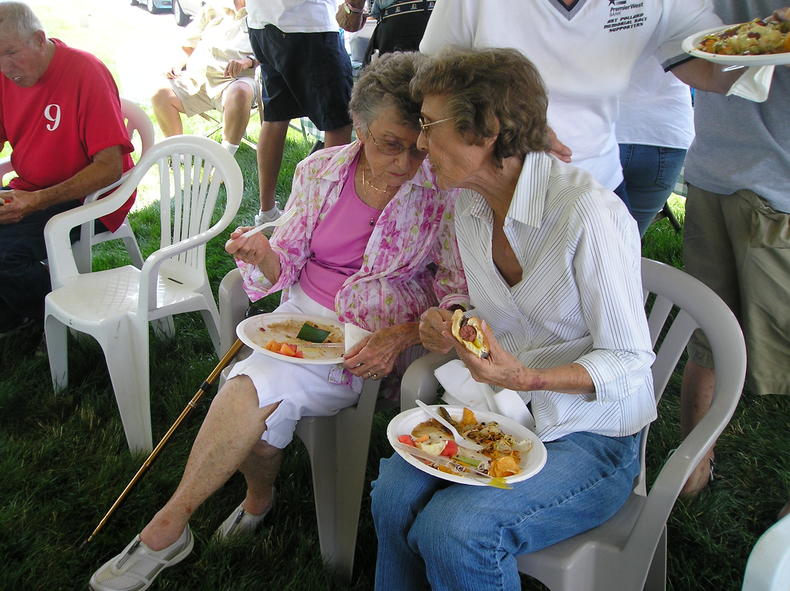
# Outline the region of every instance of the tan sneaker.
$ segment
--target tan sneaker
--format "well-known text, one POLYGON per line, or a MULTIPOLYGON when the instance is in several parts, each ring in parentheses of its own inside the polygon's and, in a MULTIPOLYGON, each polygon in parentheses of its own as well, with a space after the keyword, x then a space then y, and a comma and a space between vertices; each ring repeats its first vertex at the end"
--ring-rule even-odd
POLYGON ((142 591, 148 588, 163 569, 174 565, 186 558, 193 548, 194 540, 188 525, 178 540, 163 550, 154 551, 141 541, 139 535, 119 554, 107 562, 94 573, 89 582, 90 588, 95 591, 142 591))

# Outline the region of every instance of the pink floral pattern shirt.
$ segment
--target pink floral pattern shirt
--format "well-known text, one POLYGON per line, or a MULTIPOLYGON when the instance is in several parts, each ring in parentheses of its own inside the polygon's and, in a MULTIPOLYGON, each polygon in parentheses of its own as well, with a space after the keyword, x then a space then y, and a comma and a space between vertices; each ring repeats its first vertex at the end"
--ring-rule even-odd
MULTIPOLYGON (((468 307, 467 288, 454 231, 454 207, 457 191, 439 191, 426 159, 411 180, 405 182, 380 215, 364 253, 362 267, 344 282, 335 297, 335 310, 341 322, 349 322, 371 331, 397 324, 414 321, 429 307, 437 305, 447 308, 456 304, 468 307), (435 271, 428 267, 435 263, 435 271)), ((311 236, 316 227, 338 199, 351 164, 363 144, 355 142, 348 145, 318 151, 297 165, 287 209, 296 209, 297 213, 286 225, 276 229, 271 240, 272 249, 279 255, 281 271, 278 281, 272 285, 255 265, 237 261, 243 277, 245 290, 252 302, 281 289, 283 301, 287 300, 287 288, 299 281, 301 270, 310 256, 311 236)))

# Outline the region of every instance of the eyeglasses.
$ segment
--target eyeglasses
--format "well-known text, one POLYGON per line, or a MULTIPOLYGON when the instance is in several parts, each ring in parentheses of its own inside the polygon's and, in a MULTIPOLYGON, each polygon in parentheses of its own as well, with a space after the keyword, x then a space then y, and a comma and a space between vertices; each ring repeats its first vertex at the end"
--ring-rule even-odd
POLYGON ((425 118, 421 114, 418 117, 419 124, 423 133, 427 136, 429 131, 429 127, 445 122, 453 120, 458 117, 449 117, 435 121, 430 122, 426 122, 425 118))
POLYGON ((368 135, 371 139, 376 147, 382 154, 390 156, 396 156, 401 154, 405 151, 409 150, 411 154, 416 157, 422 157, 425 155, 425 151, 418 149, 416 144, 410 146, 406 146, 399 142, 391 140, 385 140, 380 143, 372 133, 368 126, 368 135))

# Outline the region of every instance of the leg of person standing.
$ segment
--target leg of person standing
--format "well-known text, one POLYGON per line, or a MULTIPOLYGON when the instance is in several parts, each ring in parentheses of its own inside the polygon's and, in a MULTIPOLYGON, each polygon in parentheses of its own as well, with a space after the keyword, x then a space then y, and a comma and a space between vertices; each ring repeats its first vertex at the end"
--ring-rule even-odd
POLYGON ((644 235, 658 212, 662 209, 673 189, 683 166, 686 150, 682 149, 638 144, 620 144, 620 157, 629 203, 629 210, 637 222, 640 236, 644 235))
MULTIPOLYGON (((790 222, 790 214, 775 211, 757 195, 747 189, 728 195, 711 193, 689 185, 684 232, 684 259, 686 271, 699 279, 719 295, 736 315, 744 332, 748 362, 746 388, 753 394, 790 394, 790 372, 787 361, 790 344, 790 319, 786 312, 786 279, 790 274, 790 244, 787 233, 790 222)), ((684 372, 681 393, 681 425, 684 436, 702 419, 709 408, 714 393, 715 379, 710 348, 704 336, 697 330, 689 344, 689 361, 684 372)), ((713 449, 699 465, 684 487, 684 494, 695 494, 704 489, 710 478, 713 449)))
POLYGON ((270 24, 263 29, 250 29, 251 45, 261 66, 264 109, 264 121, 261 128, 258 149, 260 211, 255 221, 256 225, 279 217, 275 199, 277 180, 282 160, 288 125, 291 119, 308 116, 319 129, 325 131, 325 143, 327 147, 349 143, 351 135, 351 123, 348 111, 352 81, 350 60, 340 42, 337 32, 299 33, 285 33, 270 24))

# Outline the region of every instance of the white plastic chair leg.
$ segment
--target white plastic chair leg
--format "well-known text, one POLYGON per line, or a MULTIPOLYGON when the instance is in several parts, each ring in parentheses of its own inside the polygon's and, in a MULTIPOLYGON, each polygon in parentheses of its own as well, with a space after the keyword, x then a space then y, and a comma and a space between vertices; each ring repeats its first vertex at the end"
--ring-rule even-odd
POLYGON ((53 388, 56 393, 64 389, 68 383, 68 360, 67 337, 67 327, 55 317, 51 315, 47 315, 45 319, 45 338, 53 388))
POLYGON ((380 382, 367 380, 357 406, 345 409, 333 417, 319 417, 302 419, 297 428, 297 433, 304 443, 310 455, 320 547, 323 560, 347 581, 351 579, 369 443, 372 418, 380 382))
POLYGON ((666 574, 667 552, 667 529, 665 525, 662 534, 655 551, 647 576, 644 588, 645 591, 666 591, 666 574))
POLYGON ((153 448, 150 409, 148 341, 148 327, 146 321, 144 330, 137 327, 130 327, 126 330, 113 331, 113 334, 122 334, 125 338, 99 341, 104 353, 125 434, 130 451, 150 452, 153 448))
POLYGON ((219 327, 219 314, 212 299, 206 299, 206 304, 209 309, 202 309, 200 312, 206 326, 208 333, 218 357, 220 357, 225 353, 221 349, 219 327))
POLYGON ((143 265, 144 260, 138 244, 129 226, 128 220, 125 220, 118 232, 122 234, 122 239, 129 255, 131 261, 134 266, 141 269, 143 265))
POLYGON ((151 322, 155 335, 158 339, 167 340, 175 338, 175 330, 173 316, 166 316, 151 322))

